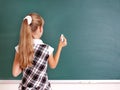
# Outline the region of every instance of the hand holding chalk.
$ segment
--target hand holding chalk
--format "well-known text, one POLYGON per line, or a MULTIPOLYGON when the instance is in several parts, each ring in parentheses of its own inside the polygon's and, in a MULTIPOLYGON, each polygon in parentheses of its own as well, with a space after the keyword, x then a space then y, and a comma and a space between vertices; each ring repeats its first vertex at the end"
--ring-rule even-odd
POLYGON ((63 36, 65 35, 61 34, 60 39, 60 46, 64 47, 67 46, 67 39, 63 36))

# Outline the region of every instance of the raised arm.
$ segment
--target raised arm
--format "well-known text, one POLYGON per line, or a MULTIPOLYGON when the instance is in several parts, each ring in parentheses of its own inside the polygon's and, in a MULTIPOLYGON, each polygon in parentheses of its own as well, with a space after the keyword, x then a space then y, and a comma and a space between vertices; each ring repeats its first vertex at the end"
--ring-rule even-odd
POLYGON ((52 69, 56 68, 57 65, 59 60, 62 49, 64 47, 67 45, 67 40, 63 35, 63 40, 61 37, 60 39, 57 50, 55 54, 56 55, 51 54, 48 59, 49 65, 52 69))

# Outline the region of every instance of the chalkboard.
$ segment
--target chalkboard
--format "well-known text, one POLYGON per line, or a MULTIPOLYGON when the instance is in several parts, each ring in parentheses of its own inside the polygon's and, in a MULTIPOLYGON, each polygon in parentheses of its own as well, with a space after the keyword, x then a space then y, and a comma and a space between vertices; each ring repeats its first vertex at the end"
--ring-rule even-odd
POLYGON ((44 42, 50 45, 55 48, 55 52, 56 51, 58 42, 59 40, 60 34, 64 34, 68 40, 68 46, 64 48, 61 54, 60 60, 58 65, 56 69, 52 70, 53 69, 48 68, 48 75, 50 80, 100 80, 105 79, 103 80, 112 79, 120 79, 120 0, 0 0, 0 79, 3 80, 12 80, 17 79, 17 80, 21 79, 21 75, 15 79, 12 75, 12 67, 14 56, 15 51, 14 47, 18 44, 19 39, 19 35, 22 19, 28 14, 32 12, 35 12, 41 15, 45 20, 44 33, 42 39, 44 42))

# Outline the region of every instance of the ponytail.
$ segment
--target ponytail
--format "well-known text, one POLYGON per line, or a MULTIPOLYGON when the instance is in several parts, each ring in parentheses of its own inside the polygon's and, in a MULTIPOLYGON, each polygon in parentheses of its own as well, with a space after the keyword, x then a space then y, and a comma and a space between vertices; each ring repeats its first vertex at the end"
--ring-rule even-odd
POLYGON ((19 55, 18 53, 19 57, 19 61, 21 69, 24 69, 29 66, 32 66, 34 54, 33 41, 32 33, 33 34, 37 29, 39 25, 40 27, 44 25, 44 21, 42 17, 40 16, 38 16, 40 15, 36 13, 32 13, 30 14, 24 18, 22 24, 20 33, 19 48, 18 47, 19 55))
POLYGON ((32 64, 34 51, 33 46, 32 34, 30 25, 28 23, 27 19, 24 19, 22 23, 20 35, 19 47, 18 51, 19 49, 19 61, 21 69, 25 69, 27 66, 31 66, 32 64))

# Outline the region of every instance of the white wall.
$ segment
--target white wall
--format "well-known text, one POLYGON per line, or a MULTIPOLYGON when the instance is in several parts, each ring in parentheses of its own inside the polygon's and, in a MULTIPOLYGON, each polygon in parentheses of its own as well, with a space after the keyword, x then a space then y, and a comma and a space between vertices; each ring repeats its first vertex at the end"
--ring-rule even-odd
MULTIPOLYGON (((109 80, 111 81, 108 80, 106 81, 104 80, 99 80, 101 81, 97 80, 91 80, 93 81, 89 80, 91 81, 85 80, 81 80, 83 81, 77 80, 66 80, 68 81, 62 80, 56 80, 52 81, 52 80, 50 81, 52 86, 52 90, 120 90, 120 81, 115 80, 117 81, 111 80, 113 81, 109 80)), ((6 80, 0 80, 0 90, 19 90, 17 89, 20 81, 10 80, 4 81, 6 80)))

